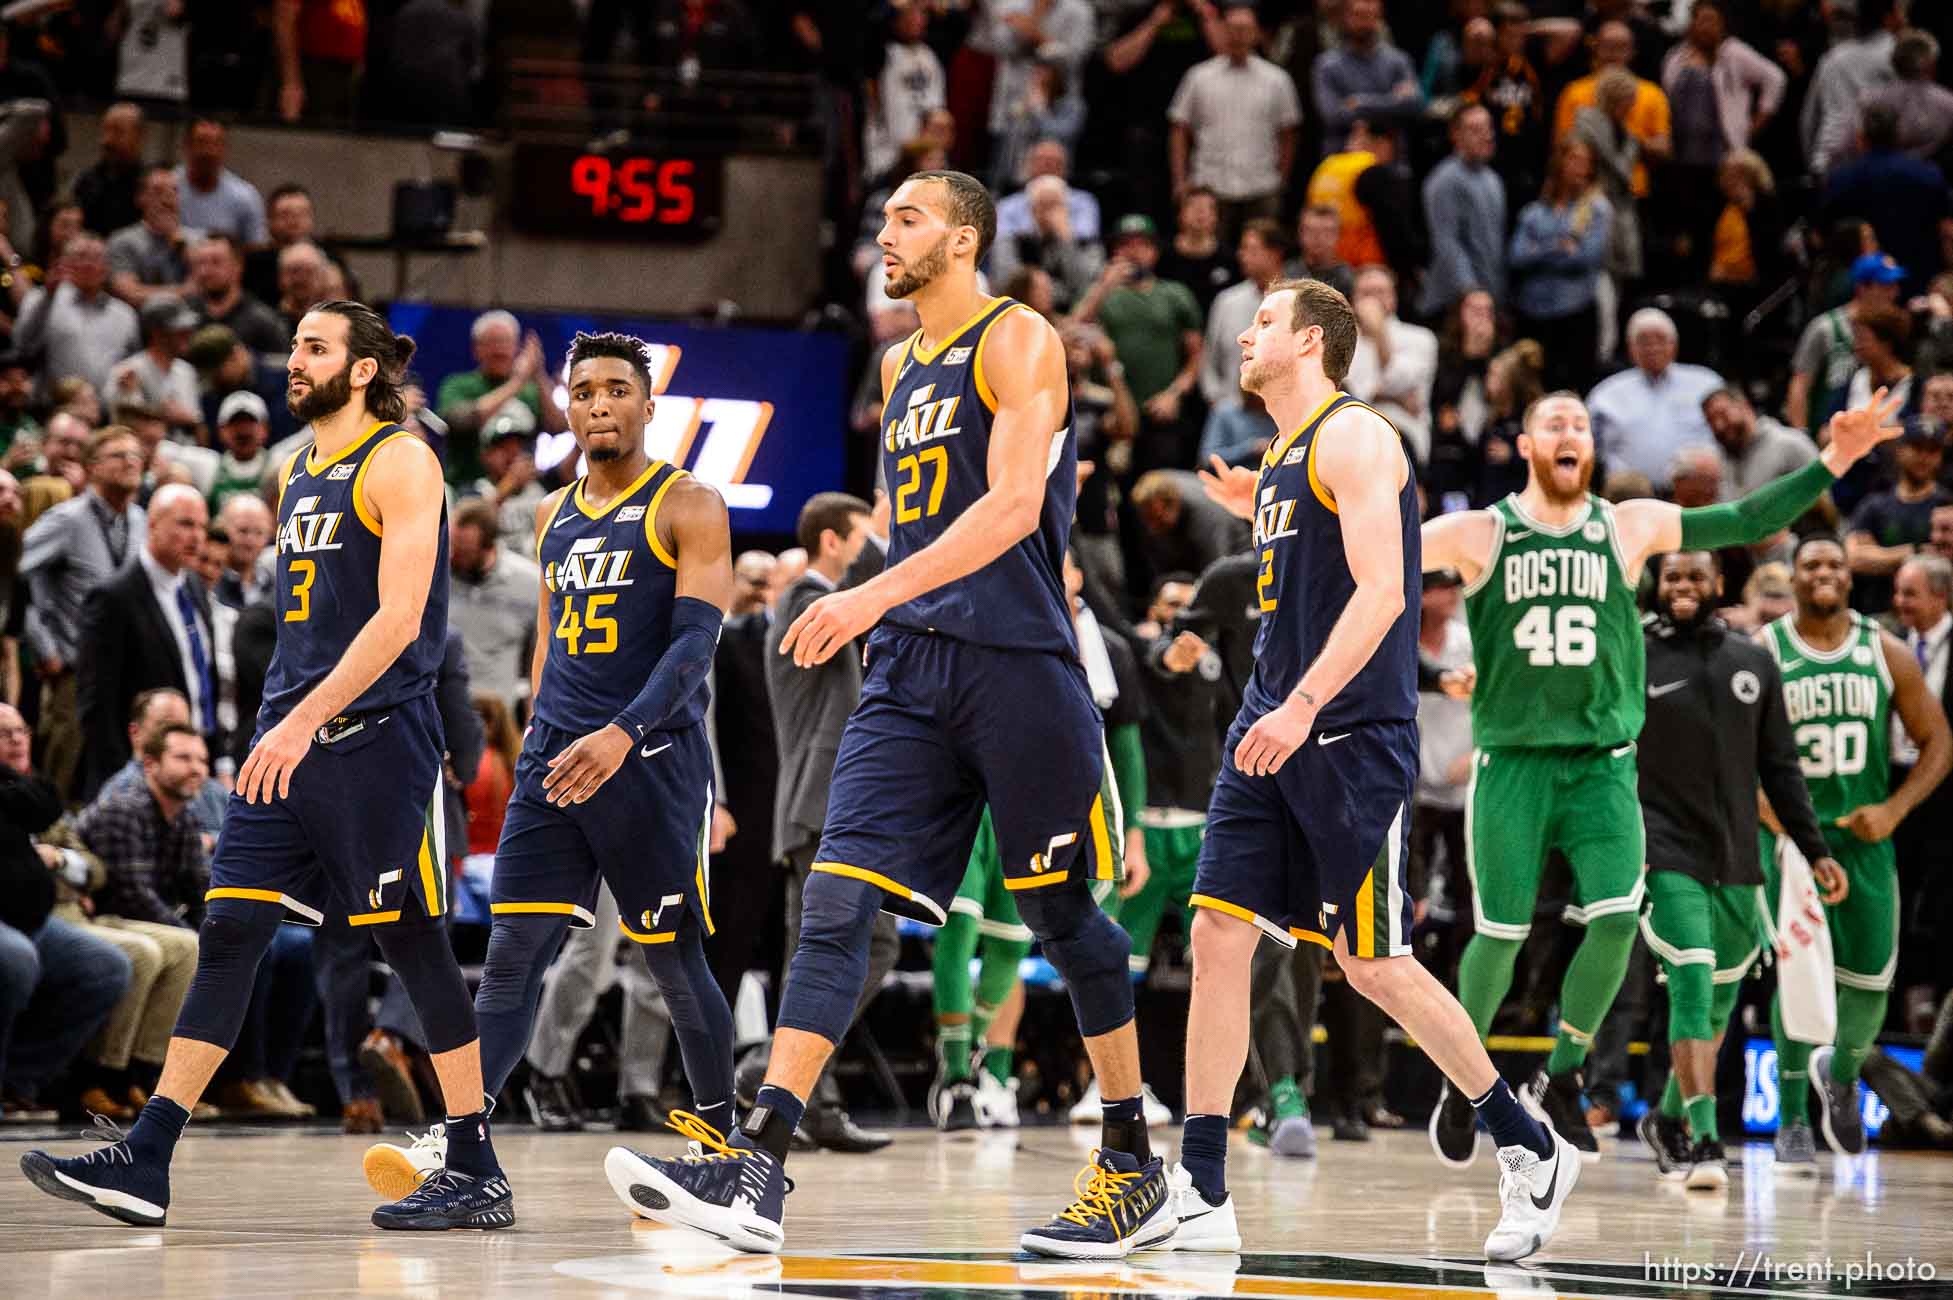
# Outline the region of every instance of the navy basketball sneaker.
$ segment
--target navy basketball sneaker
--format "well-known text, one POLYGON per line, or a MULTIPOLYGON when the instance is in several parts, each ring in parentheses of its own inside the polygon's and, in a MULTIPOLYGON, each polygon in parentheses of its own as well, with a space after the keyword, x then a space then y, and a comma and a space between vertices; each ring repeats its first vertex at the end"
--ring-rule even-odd
POLYGON ((414 1231, 442 1231, 456 1229, 497 1229, 512 1226, 515 1220, 511 1188, 500 1170, 480 1177, 444 1167, 427 1173, 415 1190, 403 1198, 375 1209, 370 1217, 375 1226, 386 1229, 414 1231))
POLYGON ((117 1139, 82 1156, 61 1158, 31 1149, 19 1159, 22 1172, 35 1185, 52 1196, 89 1205, 104 1214, 128 1224, 149 1227, 164 1227, 170 1195, 167 1163, 151 1159, 132 1149, 113 1125, 102 1122, 117 1139))
POLYGON ((1120 1259, 1135 1251, 1168 1247, 1179 1226, 1162 1159, 1155 1157, 1142 1165, 1129 1153, 1100 1147, 1073 1182, 1077 1199, 1045 1225, 1023 1233, 1019 1245, 1031 1253, 1059 1258, 1097 1260, 1120 1259))
POLYGON ((716 1129, 688 1111, 673 1111, 668 1126, 692 1140, 686 1155, 658 1158, 621 1146, 612 1148, 605 1160, 605 1173, 614 1191, 632 1212, 662 1223, 689 1228, 716 1238, 737 1249, 753 1253, 777 1253, 783 1245, 784 1197, 794 1189, 780 1162, 764 1148, 730 1145, 716 1129))

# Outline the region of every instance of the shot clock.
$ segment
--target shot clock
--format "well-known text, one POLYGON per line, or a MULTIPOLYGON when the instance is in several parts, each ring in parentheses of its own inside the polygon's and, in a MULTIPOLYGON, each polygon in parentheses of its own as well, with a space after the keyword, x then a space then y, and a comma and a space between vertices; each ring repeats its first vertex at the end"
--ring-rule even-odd
POLYGON ((623 242, 681 242, 705 240, 717 232, 722 220, 724 157, 626 148, 596 152, 582 147, 521 141, 514 148, 510 219, 515 228, 531 234, 623 242))

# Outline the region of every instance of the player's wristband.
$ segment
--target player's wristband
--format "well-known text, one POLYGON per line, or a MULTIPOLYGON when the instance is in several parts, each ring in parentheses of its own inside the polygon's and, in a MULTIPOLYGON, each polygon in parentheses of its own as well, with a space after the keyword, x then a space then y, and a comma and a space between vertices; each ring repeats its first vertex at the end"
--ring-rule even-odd
POLYGON ((1709 550, 1756 543, 1789 526, 1818 500, 1837 478, 1821 460, 1813 460, 1798 470, 1765 484, 1736 501, 1681 511, 1682 550, 1709 550))
POLYGON ((612 721, 634 739, 671 724, 709 673, 724 617, 720 609, 709 602, 693 597, 679 597, 673 607, 670 642, 640 693, 612 721))

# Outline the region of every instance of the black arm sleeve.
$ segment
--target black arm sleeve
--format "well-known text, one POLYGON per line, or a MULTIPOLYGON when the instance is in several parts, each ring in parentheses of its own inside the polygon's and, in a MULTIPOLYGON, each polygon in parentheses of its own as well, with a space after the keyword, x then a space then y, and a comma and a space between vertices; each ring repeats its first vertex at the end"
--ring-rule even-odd
POLYGON ((1780 676, 1773 662, 1765 669, 1763 685, 1765 707, 1759 719, 1757 743, 1758 778, 1781 826, 1811 863, 1831 854, 1823 836, 1804 780, 1784 700, 1780 676))

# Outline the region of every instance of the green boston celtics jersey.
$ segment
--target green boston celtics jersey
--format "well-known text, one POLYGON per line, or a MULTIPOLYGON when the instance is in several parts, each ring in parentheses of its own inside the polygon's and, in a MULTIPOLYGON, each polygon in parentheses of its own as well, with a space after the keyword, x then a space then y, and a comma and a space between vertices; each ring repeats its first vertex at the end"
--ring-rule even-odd
POLYGON ((1765 642, 1781 668, 1786 705, 1802 769, 1819 822, 1827 828, 1858 806, 1883 801, 1889 793, 1890 717, 1893 686, 1877 623, 1861 614, 1853 613, 1850 633, 1837 649, 1821 652, 1806 644, 1797 634, 1792 613, 1765 628, 1765 642))
POLYGON ((1482 749, 1616 746, 1635 740, 1644 721, 1645 650, 1634 584, 1629 581, 1612 505, 1594 495, 1570 523, 1552 528, 1528 516, 1514 494, 1490 507, 1497 526, 1486 568, 1465 590, 1465 605, 1478 676, 1472 700, 1473 740, 1482 749))

